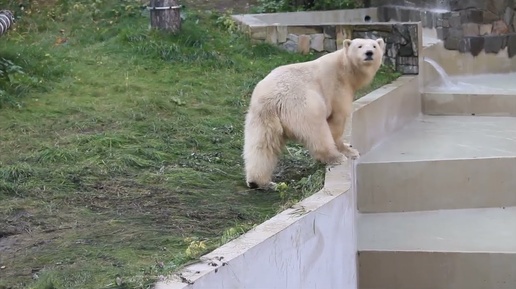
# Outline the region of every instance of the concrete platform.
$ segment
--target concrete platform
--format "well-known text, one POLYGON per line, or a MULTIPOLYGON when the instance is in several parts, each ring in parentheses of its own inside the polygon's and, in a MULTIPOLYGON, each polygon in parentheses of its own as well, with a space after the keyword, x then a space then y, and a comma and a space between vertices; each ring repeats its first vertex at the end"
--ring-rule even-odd
POLYGON ((474 92, 452 93, 427 92, 422 94, 423 113, 429 115, 465 115, 488 116, 516 116, 516 93, 489 93, 479 94, 474 92))
POLYGON ((360 289, 466 289, 512 289, 516 287, 516 207, 504 208, 470 209, 400 213, 360 214, 358 218, 359 284, 360 289))
POLYGON ((395 212, 427 210, 516 206, 516 118, 508 117, 432 116, 422 116, 385 140, 374 149, 360 158, 357 167, 357 188, 358 208, 360 212, 395 212))

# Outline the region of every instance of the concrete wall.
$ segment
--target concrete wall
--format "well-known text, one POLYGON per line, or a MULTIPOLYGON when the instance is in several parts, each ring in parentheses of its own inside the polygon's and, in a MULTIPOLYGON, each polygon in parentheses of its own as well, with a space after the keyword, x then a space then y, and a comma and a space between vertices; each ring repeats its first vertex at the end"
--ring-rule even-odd
MULTIPOLYGON (((257 25, 251 22, 240 22, 239 28, 251 37, 251 41, 258 42, 266 42, 280 47, 288 51, 306 54, 312 52, 326 53, 333 52, 342 47, 343 40, 347 39, 362 38, 383 38, 386 43, 386 49, 384 57, 384 63, 394 66, 396 70, 403 74, 419 74, 419 68, 418 58, 419 52, 418 47, 422 32, 419 23, 346 23, 345 21, 335 22, 335 23, 303 25, 286 25, 282 24, 266 25, 257 25)), ((245 19, 241 19, 238 21, 245 21, 245 19)), ((278 13, 281 14, 290 14, 288 13, 278 13)))
POLYGON ((186 288, 199 289, 230 288, 241 289, 255 288, 260 289, 339 288, 356 289, 357 278, 356 271, 355 197, 351 191, 350 164, 346 163, 327 172, 325 189, 304 200, 292 208, 283 212, 229 243, 204 256, 200 263, 189 266, 180 273, 184 279, 175 275, 169 280, 156 283, 156 289, 186 288), (184 282, 193 282, 190 286, 184 282), (211 261, 216 266, 210 265, 211 261))
MULTIPOLYGON (((324 189, 258 226, 247 233, 202 257, 199 263, 188 266, 176 274, 156 284, 156 289, 217 289, 246 289, 250 288, 263 289, 337 288, 350 289, 357 289, 357 239, 356 230, 357 200, 354 175, 355 163, 346 162, 327 171, 324 189)), ((352 122, 346 128, 345 139, 357 143, 356 147, 364 154, 374 147, 389 134, 404 126, 406 122, 417 116, 419 111, 417 85, 419 76, 406 76, 391 84, 374 91, 355 102, 355 111, 352 122)))
POLYGON ((341 23, 364 22, 367 15, 370 22, 378 22, 377 12, 377 8, 364 8, 362 9, 347 9, 323 11, 297 12, 278 13, 246 14, 234 15, 233 18, 237 21, 243 23, 248 23, 252 25, 282 25, 286 26, 295 25, 320 25, 328 23, 341 23))

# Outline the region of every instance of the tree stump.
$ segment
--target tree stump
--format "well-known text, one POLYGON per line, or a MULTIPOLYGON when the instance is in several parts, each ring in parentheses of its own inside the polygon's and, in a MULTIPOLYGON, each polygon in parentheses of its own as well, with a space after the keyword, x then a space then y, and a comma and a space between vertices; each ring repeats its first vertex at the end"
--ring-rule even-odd
POLYGON ((151 23, 151 27, 167 31, 174 33, 179 31, 181 28, 180 5, 178 5, 177 0, 151 0, 149 6, 151 23))

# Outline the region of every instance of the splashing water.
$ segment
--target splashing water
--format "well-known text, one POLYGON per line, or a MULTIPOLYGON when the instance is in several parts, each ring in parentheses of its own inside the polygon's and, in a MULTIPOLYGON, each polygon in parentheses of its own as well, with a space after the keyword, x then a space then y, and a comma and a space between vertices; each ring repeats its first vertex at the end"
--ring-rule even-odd
POLYGON ((437 82, 428 86, 427 89, 436 92, 471 93, 516 93, 516 84, 513 79, 516 79, 516 72, 502 73, 477 74, 473 75, 458 75, 450 77, 438 63, 431 59, 424 57, 423 60, 428 63, 437 71, 440 76, 440 81, 437 82))
POLYGON ((431 59, 424 57, 423 60, 428 63, 438 72, 440 76, 442 81, 446 87, 447 88, 455 88, 458 86, 457 85, 450 81, 450 77, 440 65, 432 59, 431 59))

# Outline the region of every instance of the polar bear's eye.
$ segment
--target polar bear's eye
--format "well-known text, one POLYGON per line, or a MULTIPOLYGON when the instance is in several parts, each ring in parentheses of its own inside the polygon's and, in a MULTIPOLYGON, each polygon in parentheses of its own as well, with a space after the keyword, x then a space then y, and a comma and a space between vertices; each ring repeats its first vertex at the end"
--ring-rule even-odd
POLYGON ((361 45, 359 46, 358 47, 358 48, 362 48, 362 45, 361 45))
POLYGON ((373 48, 376 49, 376 45, 373 45, 373 48))

